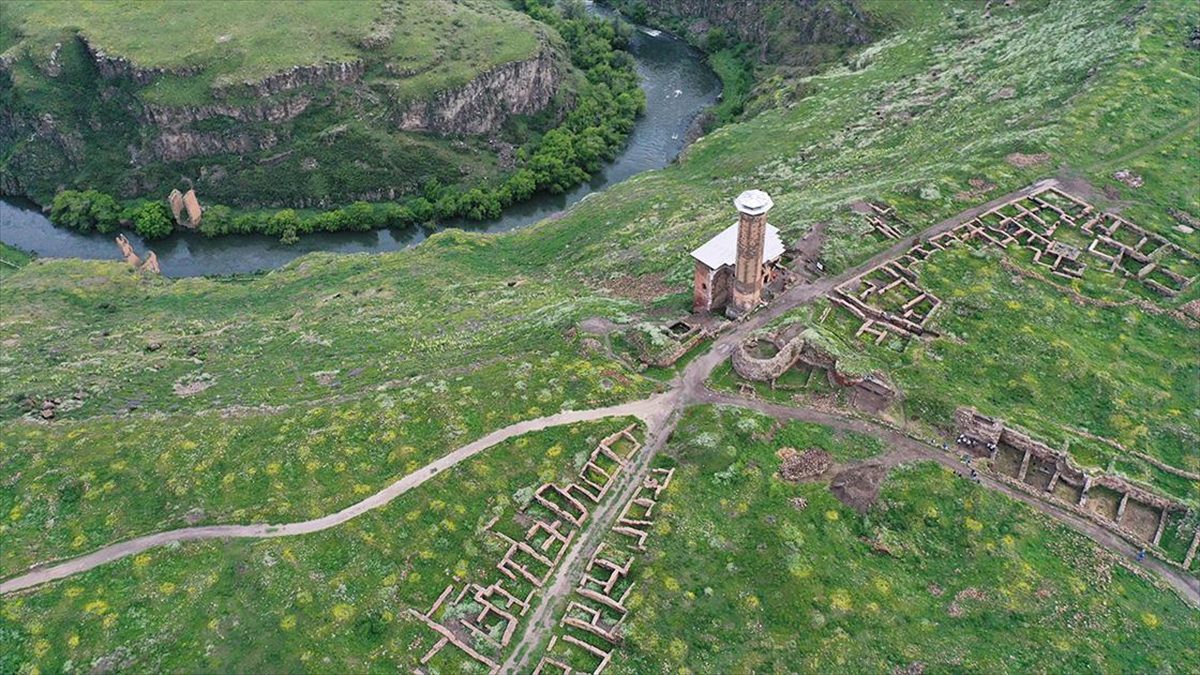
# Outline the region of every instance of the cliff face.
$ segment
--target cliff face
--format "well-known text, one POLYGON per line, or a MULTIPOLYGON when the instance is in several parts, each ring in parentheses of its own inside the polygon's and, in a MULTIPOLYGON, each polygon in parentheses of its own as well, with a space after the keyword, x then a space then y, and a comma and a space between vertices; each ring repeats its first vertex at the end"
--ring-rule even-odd
POLYGON ((242 132, 224 133, 212 133, 183 131, 176 132, 164 131, 150 143, 150 159, 165 161, 180 161, 196 157, 210 156, 220 154, 242 154, 273 148, 278 142, 276 134, 269 130, 258 134, 242 132))
POLYGON ((443 133, 483 134, 496 132, 510 115, 535 113, 546 107, 553 98, 563 78, 563 74, 550 50, 543 48, 535 58, 505 64, 480 75, 463 87, 442 93, 432 100, 413 104, 396 118, 396 128, 404 130, 443 133))
MULTIPOLYGON (((724 29, 740 41, 759 46, 760 61, 786 65, 808 65, 815 51, 820 51, 820 47, 863 45, 872 40, 870 21, 855 0, 643 0, 650 14, 681 20, 693 35, 701 36, 715 28, 724 29)), ((618 0, 617 6, 626 6, 618 0)))
POLYGON ((480 71, 470 81, 420 101, 397 100, 395 83, 410 77, 428 77, 428 68, 416 73, 397 72, 384 53, 364 52, 345 61, 298 65, 256 79, 236 78, 195 67, 148 68, 122 55, 107 53, 79 33, 45 49, 10 50, 0 61, 0 146, 14 150, 0 158, 0 193, 28 196, 44 203, 59 189, 85 174, 92 185, 126 198, 169 190, 185 175, 210 199, 237 205, 308 206, 333 204, 352 197, 392 198, 413 192, 431 179, 448 185, 474 175, 477 153, 505 143, 504 124, 511 116, 537 113, 553 103, 570 66, 555 36, 539 32, 527 57, 480 71), (49 95, 22 98, 13 74, 31 74, 49 95), (416 140, 408 132, 470 135, 449 147, 416 140), (191 103, 164 103, 158 92, 168 92, 191 103))

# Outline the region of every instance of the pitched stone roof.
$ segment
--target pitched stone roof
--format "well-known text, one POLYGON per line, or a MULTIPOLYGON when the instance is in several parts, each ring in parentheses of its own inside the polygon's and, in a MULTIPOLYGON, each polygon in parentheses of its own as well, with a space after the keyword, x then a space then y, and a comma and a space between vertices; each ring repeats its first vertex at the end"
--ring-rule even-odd
MULTIPOLYGON (((712 269, 716 269, 724 265, 735 266, 737 251, 737 233, 738 223, 736 222, 693 251, 690 255, 712 269)), ((767 223, 765 229, 763 262, 770 262, 779 258, 786 251, 777 228, 767 223)))

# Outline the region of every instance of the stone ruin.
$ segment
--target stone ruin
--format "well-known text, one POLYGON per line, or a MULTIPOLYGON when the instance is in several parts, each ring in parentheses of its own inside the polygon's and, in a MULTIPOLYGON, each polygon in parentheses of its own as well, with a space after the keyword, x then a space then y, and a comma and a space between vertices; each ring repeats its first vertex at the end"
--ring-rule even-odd
MULTIPOLYGON (((1171 514, 1187 514, 1190 508, 1182 503, 1153 493, 1118 476, 1108 474, 1094 475, 1077 466, 1068 453, 1051 448, 1020 431, 1006 426, 1002 420, 981 414, 973 408, 959 407, 954 415, 959 447, 977 455, 986 456, 990 462, 989 472, 1006 483, 1059 505, 1117 532, 1125 538, 1138 544, 1159 547, 1171 514), (1090 499, 1101 487, 1109 498, 1102 501, 1090 499)), ((1171 560, 1164 555, 1165 560, 1189 570, 1200 543, 1200 527, 1192 535, 1188 551, 1182 560, 1171 560)))
POLYGON ((180 193, 178 189, 173 189, 168 196, 167 200, 175 220, 178 225, 192 229, 199 227, 203 210, 198 201, 194 189, 190 189, 185 193, 180 193))
POLYGON ((862 215, 873 232, 879 235, 886 240, 892 240, 901 239, 905 233, 911 230, 911 225, 898 217, 895 207, 880 203, 879 204, 867 201, 859 201, 850 206, 851 210, 862 215))
POLYGON ((825 371, 831 384, 862 391, 889 401, 898 396, 896 388, 880 373, 861 375, 848 373, 839 369, 837 357, 810 338, 807 331, 801 331, 788 338, 789 328, 778 333, 765 335, 753 335, 735 348, 731 358, 732 367, 739 376, 748 380, 773 382, 794 366, 801 365, 825 371), (774 354, 762 355, 761 348, 765 343, 774 354))
POLYGON ((647 337, 637 330, 637 326, 626 333, 627 339, 637 348, 639 361, 651 367, 670 367, 680 358, 703 340, 721 330, 709 319, 694 317, 674 320, 661 327, 660 338, 667 341, 666 347, 656 347, 646 343, 647 337))
POLYGON ((611 662, 615 648, 620 645, 623 639, 620 629, 629 611, 626 603, 635 584, 627 578, 637 555, 645 551, 654 521, 653 513, 662 493, 671 483, 675 469, 655 468, 644 480, 622 511, 610 532, 620 536, 620 545, 602 541, 594 551, 572 596, 557 630, 552 636, 544 654, 533 671, 534 675, 585 673, 591 675, 599 675, 611 662))
POLYGON ((161 274, 157 257, 154 251, 148 251, 147 257, 144 261, 137 255, 132 246, 124 234, 120 234, 114 239, 117 245, 125 262, 137 271, 142 272, 156 274, 161 274))
MULTIPOLYGON (((430 663, 449 646, 458 650, 494 674, 500 670, 501 655, 510 645, 521 620, 531 607, 533 596, 545 586, 589 517, 591 508, 600 503, 615 484, 617 476, 642 446, 633 432, 632 424, 604 438, 594 449, 573 483, 563 486, 546 483, 537 488, 531 501, 514 520, 520 528, 519 533, 508 534, 499 525, 500 515, 484 525, 484 532, 502 543, 506 550, 495 566, 495 576, 486 583, 467 582, 455 595, 455 584, 449 584, 428 610, 423 612, 410 608, 409 613, 436 634, 435 641, 419 660, 418 674, 441 670, 430 663)), ((594 558, 588 569, 600 564, 594 558)))
POLYGON ((776 454, 781 461, 778 473, 783 480, 794 483, 824 474, 833 465, 831 453, 815 448, 800 452, 792 448, 782 448, 776 454))
MULTIPOLYGON (((838 286, 827 298, 862 321, 856 336, 868 335, 879 345, 891 334, 906 339, 931 334, 926 324, 943 302, 921 285, 913 265, 944 249, 963 243, 989 244, 1004 249, 1016 245, 1031 251, 1034 263, 1047 268, 1051 274, 1071 281, 1082 276, 1089 260, 1098 260, 1104 270, 1131 279, 1170 299, 1185 291, 1200 275, 1200 257, 1114 214, 1101 211, 1048 183, 1024 197, 1018 197, 991 209, 961 225, 914 244, 908 251, 871 269, 838 286)), ((898 232, 874 224, 888 209, 867 203, 865 216, 887 239, 898 232)))

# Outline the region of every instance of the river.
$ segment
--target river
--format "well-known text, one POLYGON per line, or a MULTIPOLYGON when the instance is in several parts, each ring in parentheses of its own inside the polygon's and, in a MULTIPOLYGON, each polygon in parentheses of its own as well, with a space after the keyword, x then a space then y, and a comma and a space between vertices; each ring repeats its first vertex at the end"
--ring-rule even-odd
MULTIPOLYGON (((678 38, 658 31, 638 30, 630 43, 646 97, 646 110, 635 126, 622 153, 589 182, 561 195, 538 195, 530 201, 508 208, 501 219, 483 223, 450 223, 446 225, 479 231, 500 232, 523 227, 560 212, 589 195, 639 173, 668 165, 684 149, 686 132, 699 114, 717 100, 721 86, 718 77, 704 64, 703 55, 678 38)), ((423 229, 415 228, 383 229, 365 233, 317 233, 304 236, 297 244, 288 246, 271 237, 255 235, 232 235, 209 239, 194 233, 180 232, 148 245, 129 230, 124 233, 142 256, 148 248, 156 251, 163 274, 173 277, 250 273, 275 268, 312 251, 353 252, 393 251, 411 246, 426 238, 423 229)), ((73 257, 91 259, 120 259, 113 235, 85 234, 53 225, 35 204, 21 199, 0 199, 0 241, 44 257, 73 257)))

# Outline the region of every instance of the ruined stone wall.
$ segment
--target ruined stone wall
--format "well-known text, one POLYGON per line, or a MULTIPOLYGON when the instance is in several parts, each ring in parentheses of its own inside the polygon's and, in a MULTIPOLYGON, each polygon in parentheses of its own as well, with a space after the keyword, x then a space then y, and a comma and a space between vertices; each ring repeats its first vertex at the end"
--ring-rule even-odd
POLYGON ((709 312, 713 307, 712 297, 713 271, 703 263, 695 260, 693 287, 693 312, 709 312))
POLYGON ((721 308, 728 304, 730 294, 732 274, 730 269, 726 267, 715 272, 712 281, 712 303, 714 308, 721 308))
POLYGON ((746 379, 758 381, 770 381, 776 379, 796 362, 805 343, 803 337, 797 337, 785 343, 776 342, 774 338, 759 338, 755 337, 739 344, 732 354, 732 366, 737 374, 746 379), (769 358, 760 358, 753 355, 749 352, 749 347, 760 339, 766 339, 775 344, 779 349, 778 353, 769 358))

